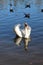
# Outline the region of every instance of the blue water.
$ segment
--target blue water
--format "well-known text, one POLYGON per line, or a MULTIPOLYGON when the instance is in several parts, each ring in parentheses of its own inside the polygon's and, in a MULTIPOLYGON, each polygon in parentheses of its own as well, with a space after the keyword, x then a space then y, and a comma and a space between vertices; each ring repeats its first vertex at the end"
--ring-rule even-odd
POLYGON ((0 0, 0 65, 35 65, 40 64, 38 65, 43 65, 43 12, 41 12, 41 9, 43 9, 43 0, 0 0), (30 25, 32 29, 30 39, 26 41, 28 42, 26 44, 25 41, 27 40, 19 38, 15 38, 15 34, 13 30, 14 26, 19 23, 23 25, 24 23, 25 22, 26 22, 30 25), (30 14, 30 18, 26 18, 24 14, 24 13, 28 14, 29 13, 30 14), (27 3, 30 3, 30 9, 29 7, 25 8, 25 7, 27 3), (13 11, 12 13, 10 10, 10 9, 12 6, 13 11), (11 3, 13 5, 11 6, 10 5, 11 3), (20 42, 20 43, 17 42, 21 41, 20 42))

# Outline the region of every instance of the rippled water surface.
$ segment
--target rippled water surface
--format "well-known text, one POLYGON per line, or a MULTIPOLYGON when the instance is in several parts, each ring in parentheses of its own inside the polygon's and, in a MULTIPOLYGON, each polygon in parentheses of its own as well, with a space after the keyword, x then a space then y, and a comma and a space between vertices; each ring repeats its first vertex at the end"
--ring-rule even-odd
POLYGON ((0 65, 35 65, 40 64, 38 65, 43 65, 43 12, 41 12, 41 9, 43 9, 43 0, 0 0, 0 65), (18 24, 19 23, 23 25, 24 22, 27 22, 31 27, 32 28, 31 35, 30 39, 26 39, 18 38, 15 37, 15 34, 13 30, 14 25, 18 24), (30 14, 30 18, 26 18, 25 16, 25 12, 27 15, 29 13, 30 14), (28 6, 26 9, 26 4, 29 3, 30 3, 30 9, 28 6), (10 11, 11 7, 13 10, 14 11, 10 11))

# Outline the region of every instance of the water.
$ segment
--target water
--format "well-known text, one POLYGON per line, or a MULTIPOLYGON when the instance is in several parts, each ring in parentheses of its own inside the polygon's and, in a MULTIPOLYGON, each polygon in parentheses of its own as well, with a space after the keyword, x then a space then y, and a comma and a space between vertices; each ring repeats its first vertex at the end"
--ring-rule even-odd
POLYGON ((41 10, 43 7, 43 0, 0 0, 0 65, 35 65, 40 64, 38 65, 43 65, 43 12, 41 12, 41 10), (25 22, 27 22, 31 27, 32 28, 31 35, 30 39, 25 40, 27 39, 18 38, 15 38, 15 34, 13 30, 14 25, 19 23, 22 24, 25 22), (30 18, 25 18, 24 12, 25 13, 29 13, 30 14, 30 18), (25 7, 28 2, 30 3, 30 8, 28 7, 29 8, 25 8, 25 7), (11 6, 13 8, 13 12, 10 11, 11 6), (12 4, 12 6, 9 5, 12 4))

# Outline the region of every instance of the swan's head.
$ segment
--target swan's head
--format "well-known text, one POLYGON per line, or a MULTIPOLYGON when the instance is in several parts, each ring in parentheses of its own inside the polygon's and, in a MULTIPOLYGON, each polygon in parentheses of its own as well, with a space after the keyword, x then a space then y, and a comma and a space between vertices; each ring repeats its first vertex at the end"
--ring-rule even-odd
POLYGON ((29 25, 26 23, 24 23, 24 27, 28 30, 29 29, 29 25))
POLYGON ((26 23, 24 23, 24 26, 27 27, 29 25, 26 23))

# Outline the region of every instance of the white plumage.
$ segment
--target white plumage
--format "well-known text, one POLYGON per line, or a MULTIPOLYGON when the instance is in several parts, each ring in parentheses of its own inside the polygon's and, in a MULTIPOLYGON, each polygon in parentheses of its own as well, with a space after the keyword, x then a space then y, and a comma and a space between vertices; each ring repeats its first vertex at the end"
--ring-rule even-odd
POLYGON ((20 27, 22 25, 18 24, 14 27, 14 32, 15 30, 16 35, 20 36, 18 37, 29 38, 30 37, 31 29, 30 25, 29 27, 27 23, 26 24, 25 22, 24 27, 22 30, 20 27))

